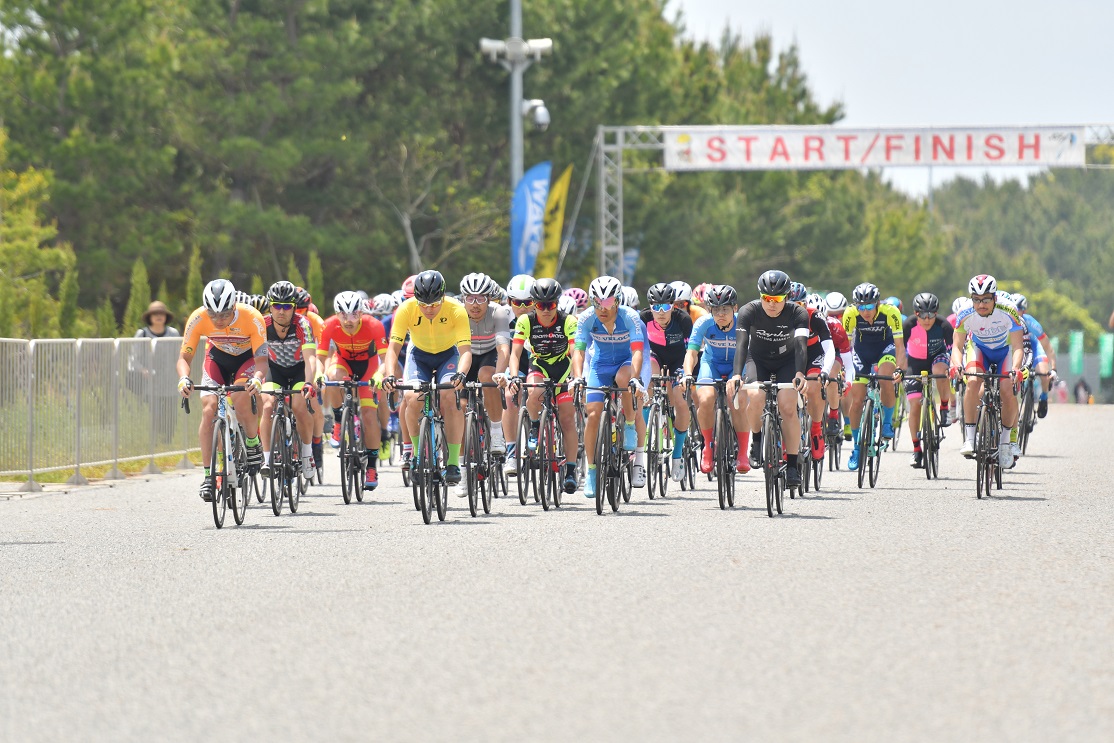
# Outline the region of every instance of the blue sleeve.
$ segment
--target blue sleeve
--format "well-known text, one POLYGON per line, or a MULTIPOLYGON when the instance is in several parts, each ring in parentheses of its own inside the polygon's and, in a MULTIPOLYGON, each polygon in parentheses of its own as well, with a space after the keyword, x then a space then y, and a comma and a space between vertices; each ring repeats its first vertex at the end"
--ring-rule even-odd
POLYGON ((587 348, 591 341, 591 328, 596 320, 596 316, 593 307, 589 309, 578 322, 578 327, 575 342, 576 347, 583 349, 587 348))
POLYGON ((1044 335, 1045 333, 1041 324, 1034 318, 1030 315, 1026 314, 1023 317, 1029 329, 1031 335, 1035 341, 1044 335))
POLYGON ((700 350, 709 326, 713 318, 709 315, 705 315, 700 318, 693 327, 688 342, 688 349, 696 351, 700 350))
POLYGON ((645 330, 645 326, 636 312, 631 308, 625 307, 624 316, 630 328, 631 336, 631 342, 645 343, 646 335, 645 330))

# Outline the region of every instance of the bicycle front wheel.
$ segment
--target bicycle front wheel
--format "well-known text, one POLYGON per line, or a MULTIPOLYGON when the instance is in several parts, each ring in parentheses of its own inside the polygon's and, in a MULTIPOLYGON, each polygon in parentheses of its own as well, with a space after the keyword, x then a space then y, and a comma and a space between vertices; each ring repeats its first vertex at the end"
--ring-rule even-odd
POLYGON ((717 494, 719 507, 723 510, 727 510, 729 498, 728 492, 729 480, 733 481, 733 471, 729 471, 727 459, 727 433, 729 426, 723 411, 716 411, 714 422, 713 445, 715 479, 717 483, 717 494))
POLYGON ((341 437, 339 452, 339 458, 341 473, 342 498, 345 504, 350 504, 354 494, 352 490, 352 480, 349 473, 352 466, 352 461, 355 455, 354 447, 355 439, 354 423, 351 418, 351 411, 346 405, 342 412, 341 437))
POLYGON ((432 521, 433 501, 434 496, 432 491, 436 486, 432 478, 432 474, 436 465, 431 437, 432 431, 429 418, 423 416, 420 424, 419 442, 417 455, 419 466, 415 468, 412 464, 411 473, 411 479, 415 487, 424 524, 428 524, 432 521))
POLYGON ((282 418, 276 414, 272 419, 272 424, 270 434, 271 449, 270 454, 270 470, 267 480, 273 514, 277 517, 281 514, 284 494, 283 481, 285 477, 285 464, 284 460, 285 446, 283 439, 282 418))
POLYGON ((866 472, 870 456, 869 448, 872 431, 874 408, 873 401, 868 398, 865 403, 860 421, 859 439, 856 445, 858 452, 858 459, 857 482, 859 489, 863 488, 866 481, 866 472))
POLYGON ((466 490, 470 515, 474 518, 478 515, 479 497, 479 490, 480 460, 482 453, 480 442, 479 431, 475 413, 470 411, 466 414, 463 438, 461 451, 464 458, 463 464, 463 477, 466 490))
POLYGON ((874 417, 870 432, 873 439, 871 450, 873 453, 870 459, 870 467, 868 471, 869 479, 869 484, 872 489, 876 486, 884 443, 884 439, 882 435, 882 416, 879 407, 873 407, 874 417))
POLYGON ((597 473, 595 495, 596 513, 602 515, 605 498, 609 497, 607 492, 611 482, 611 441, 612 433, 610 417, 606 409, 601 412, 597 430, 596 450, 594 459, 597 473))
POLYGON ((213 492, 212 509, 215 526, 218 530, 223 527, 226 512, 228 479, 227 462, 224 453, 224 427, 226 423, 219 419, 214 422, 213 432, 210 476, 213 492))
POLYGON ((543 510, 548 511, 554 496, 554 484, 556 480, 557 453, 552 428, 552 417, 548 409, 543 409, 539 422, 539 429, 536 455, 538 464, 535 479, 535 488, 540 498, 543 510))
POLYGON ((661 463, 661 433, 660 410, 657 404, 652 404, 650 410, 647 421, 647 444, 646 448, 647 466, 647 487, 650 500, 655 499, 659 482, 658 473, 661 463))
POLYGON ((529 415, 524 405, 520 410, 516 440, 515 452, 517 473, 516 477, 517 489, 520 505, 526 506, 530 485, 530 455, 528 447, 529 431, 529 415))

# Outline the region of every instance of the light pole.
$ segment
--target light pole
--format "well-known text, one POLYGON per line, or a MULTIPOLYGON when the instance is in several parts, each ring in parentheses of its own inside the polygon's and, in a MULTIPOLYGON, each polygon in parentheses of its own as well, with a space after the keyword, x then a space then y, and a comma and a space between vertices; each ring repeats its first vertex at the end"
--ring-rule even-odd
POLYGON ((549 38, 523 40, 522 35, 522 0, 510 0, 510 37, 504 40, 481 38, 479 50, 493 61, 498 63, 510 72, 510 130, 511 186, 512 193, 523 175, 523 118, 530 117, 535 128, 541 131, 547 129, 550 122, 550 115, 543 101, 539 99, 523 100, 523 74, 531 64, 552 53, 553 43, 549 38))

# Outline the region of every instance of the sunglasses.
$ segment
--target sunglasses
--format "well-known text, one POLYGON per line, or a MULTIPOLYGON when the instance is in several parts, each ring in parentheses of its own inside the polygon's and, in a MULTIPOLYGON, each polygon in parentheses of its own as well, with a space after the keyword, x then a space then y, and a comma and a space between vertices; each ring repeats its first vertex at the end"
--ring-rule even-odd
POLYGON ((785 301, 788 295, 786 294, 778 295, 774 295, 762 294, 761 297, 762 301, 772 303, 781 303, 785 301))
POLYGON ((860 310, 868 311, 876 309, 876 304, 872 303, 868 304, 859 304, 855 306, 860 310))
POLYGON ((443 302, 443 300, 438 300, 433 302, 425 302, 417 301, 418 306, 424 308, 430 308, 439 307, 443 302))
POLYGON ((972 297, 973 304, 993 304, 997 298, 994 296, 987 297, 972 297))
POLYGON ((477 305, 485 303, 489 301, 489 297, 485 295, 468 295, 464 297, 464 303, 469 304, 477 305))
POLYGON ((597 298, 592 300, 592 304, 598 309, 608 309, 617 306, 617 298, 613 297, 609 297, 607 298, 597 298))
POLYGON ((514 307, 526 307, 532 305, 533 301, 528 299, 524 300, 510 299, 509 304, 514 307))
POLYGON ((924 319, 931 319, 935 317, 937 313, 931 312, 918 312, 914 314, 919 318, 924 319))
POLYGON ((359 321, 361 317, 361 313, 351 313, 341 312, 343 313, 338 313, 341 320, 343 322, 351 323, 359 321))
POLYGON ((557 302, 551 301, 545 302, 536 302, 535 305, 536 309, 544 311, 551 311, 557 309, 557 302))
POLYGON ((673 304, 667 303, 660 303, 658 304, 651 304, 651 311, 662 313, 669 312, 674 308, 673 304))
POLYGON ((295 303, 280 303, 272 302, 270 306, 273 309, 285 311, 293 310, 295 307, 295 303))
POLYGON ((219 313, 213 313, 212 311, 206 310, 207 313, 210 318, 215 321, 220 320, 230 320, 233 316, 235 311, 233 308, 219 313))

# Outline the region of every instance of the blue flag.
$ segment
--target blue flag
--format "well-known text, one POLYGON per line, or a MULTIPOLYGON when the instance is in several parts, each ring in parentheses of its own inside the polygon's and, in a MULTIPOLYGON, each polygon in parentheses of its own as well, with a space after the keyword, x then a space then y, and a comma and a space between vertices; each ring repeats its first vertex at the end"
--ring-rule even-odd
POLYGON ((536 165, 526 172, 516 188, 511 205, 511 275, 532 274, 536 258, 544 245, 544 224, 551 172, 551 163, 547 161, 536 165))

